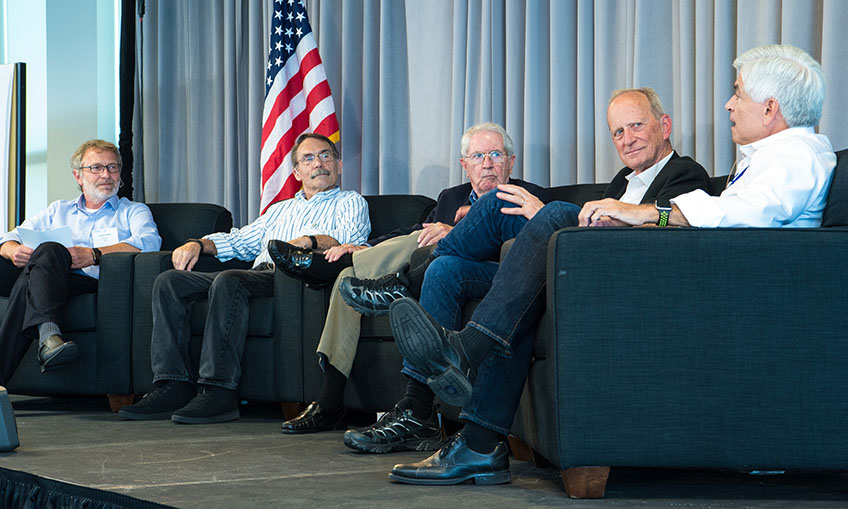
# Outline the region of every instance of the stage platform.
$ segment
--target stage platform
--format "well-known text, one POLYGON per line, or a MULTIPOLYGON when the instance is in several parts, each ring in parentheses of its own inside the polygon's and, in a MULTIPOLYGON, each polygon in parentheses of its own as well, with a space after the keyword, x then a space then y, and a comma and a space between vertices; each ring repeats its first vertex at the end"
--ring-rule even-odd
POLYGON ((22 446, 10 453, 0 453, 0 467, 180 508, 293 507, 390 507, 413 508, 448 507, 698 507, 815 508, 848 507, 848 473, 803 473, 757 476, 741 473, 613 468, 604 500, 571 500, 564 493, 557 470, 522 461, 511 461, 512 484, 496 486, 463 485, 444 487, 409 486, 391 483, 386 476, 394 463, 416 461, 425 457, 424 453, 397 453, 385 455, 362 455, 346 448, 341 442, 342 431, 300 436, 284 435, 278 429, 283 416, 278 405, 246 405, 239 421, 214 425, 179 425, 166 421, 139 422, 123 421, 110 412, 105 398, 42 398, 11 395, 22 446))

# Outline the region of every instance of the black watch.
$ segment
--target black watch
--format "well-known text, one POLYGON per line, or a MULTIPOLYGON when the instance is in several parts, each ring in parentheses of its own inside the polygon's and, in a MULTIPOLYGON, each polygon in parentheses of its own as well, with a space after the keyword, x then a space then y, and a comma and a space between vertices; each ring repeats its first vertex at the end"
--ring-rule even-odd
POLYGON ((659 199, 655 201, 655 206, 659 214, 658 220, 656 224, 661 227, 667 226, 672 208, 670 200, 666 198, 667 199, 659 199))
POLYGON ((102 255, 101 251, 98 248, 94 247, 92 249, 93 265, 99 265, 101 260, 102 255))

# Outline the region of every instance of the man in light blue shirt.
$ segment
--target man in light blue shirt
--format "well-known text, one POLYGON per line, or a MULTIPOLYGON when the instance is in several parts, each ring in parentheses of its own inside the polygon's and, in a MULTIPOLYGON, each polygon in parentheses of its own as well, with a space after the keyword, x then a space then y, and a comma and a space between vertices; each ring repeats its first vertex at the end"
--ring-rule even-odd
POLYGON ((302 183, 302 190, 293 198, 275 203, 259 218, 240 229, 235 228, 228 233, 213 233, 201 239, 190 239, 171 254, 174 269, 160 274, 155 281, 153 291, 153 326, 151 342, 151 359, 155 387, 138 403, 122 408, 119 413, 120 418, 136 420, 170 419, 175 422, 197 424, 229 421, 239 418, 237 390, 241 374, 241 359, 247 334, 249 299, 273 296, 274 269, 266 247, 270 240, 282 240, 303 248, 324 249, 344 243, 361 244, 369 237, 370 222, 366 200, 356 192, 340 190, 337 185, 342 166, 336 146, 325 136, 309 133, 299 137, 292 151, 292 164, 295 177, 302 183), (201 299, 208 299, 209 307, 203 335, 198 376, 195 381, 190 364, 188 324, 192 305, 201 299), (213 255, 221 261, 236 259, 254 262, 252 270, 232 270, 210 273, 192 271, 201 254, 213 255))
POLYGON ((116 146, 103 140, 91 140, 84 143, 76 150, 71 159, 73 174, 82 192, 78 199, 57 201, 0 238, 0 255, 22 270, 11 291, 7 308, 0 330, 0 385, 4 385, 13 375, 31 340, 37 335, 39 342, 38 358, 42 372, 62 366, 78 356, 77 344, 62 339, 61 327, 66 305, 71 297, 96 291, 101 255, 113 252, 155 251, 161 247, 161 239, 151 213, 146 205, 116 196, 120 185, 121 156, 116 146), (43 232, 65 228, 70 232, 70 247, 54 242, 44 242, 36 246, 26 244, 20 236, 28 230, 43 232))

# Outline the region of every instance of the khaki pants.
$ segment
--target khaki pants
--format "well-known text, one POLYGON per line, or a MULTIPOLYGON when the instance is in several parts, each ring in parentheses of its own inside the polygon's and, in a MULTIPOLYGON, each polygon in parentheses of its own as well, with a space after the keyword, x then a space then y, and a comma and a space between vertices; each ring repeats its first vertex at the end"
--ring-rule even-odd
POLYGON ((370 248, 354 252, 352 259, 354 265, 343 270, 337 278, 332 291, 325 326, 317 350, 319 354, 323 354, 332 365, 347 377, 350 373, 357 349, 360 331, 360 322, 362 315, 349 306, 339 294, 338 286, 343 277, 354 276, 360 278, 377 278, 398 272, 409 261, 412 254, 418 247, 417 243, 421 230, 406 235, 392 238, 370 248))

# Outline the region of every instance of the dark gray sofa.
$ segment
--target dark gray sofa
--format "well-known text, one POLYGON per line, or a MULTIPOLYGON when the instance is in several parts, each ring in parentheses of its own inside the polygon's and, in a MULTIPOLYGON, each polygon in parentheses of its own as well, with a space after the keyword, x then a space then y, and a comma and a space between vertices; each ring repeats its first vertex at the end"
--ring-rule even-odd
MULTIPOLYGON (((63 332, 65 337, 76 342, 80 349, 80 359, 63 369, 41 373, 36 360, 37 340, 33 342, 7 388, 12 393, 39 395, 89 395, 108 394, 113 407, 118 407, 127 400, 117 396, 132 394, 130 344, 132 326, 132 293, 135 253, 111 253, 102 257, 98 292, 76 297, 70 300, 63 332)), ((165 203, 149 205, 161 237, 163 249, 172 249, 188 237, 194 237, 232 227, 232 216, 225 208, 212 204, 165 203)), ((6 258, 0 258, 0 317, 4 316, 9 292, 19 271, 6 258)))
POLYGON ((848 288, 841 277, 848 269, 848 155, 842 150, 821 229, 705 229, 681 228, 563 229, 550 239, 546 313, 537 332, 535 360, 513 429, 516 435, 562 471, 565 489, 572 497, 602 497, 610 466, 751 470, 848 470, 848 397, 848 316, 841 307, 848 299, 848 288), (615 270, 629 265, 639 270, 615 270))
MULTIPOLYGON (((330 289, 315 289, 276 270, 273 297, 251 300, 248 335, 242 360, 242 377, 239 387, 239 394, 242 399, 281 402, 305 402, 304 391, 305 373, 318 368, 315 350, 301 338, 320 335, 329 301, 330 289)), ((158 274, 172 267, 169 251, 137 255, 135 262, 132 337, 133 388, 136 394, 143 394, 151 388, 153 375, 150 364, 150 343, 152 326, 151 293, 153 282, 158 274)), ((415 195, 385 195, 381 196, 366 196, 372 228, 371 237, 380 236, 396 228, 422 221, 436 203, 431 198, 415 195)), ((191 356, 195 375, 198 367, 202 332, 208 307, 205 301, 194 305, 191 316, 191 356)), ((196 270, 213 271, 229 268, 250 268, 250 263, 231 261, 223 264, 210 256, 203 256, 196 270)))

